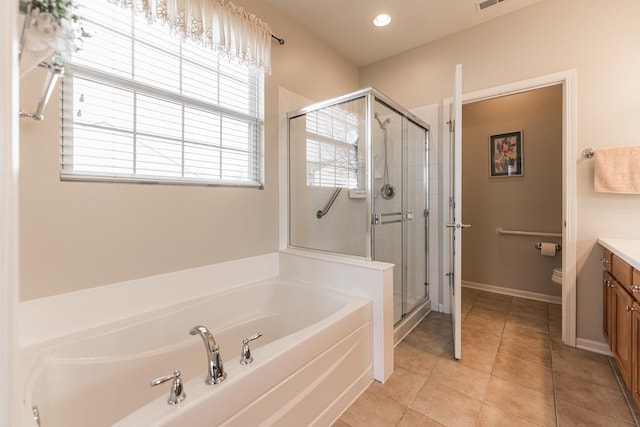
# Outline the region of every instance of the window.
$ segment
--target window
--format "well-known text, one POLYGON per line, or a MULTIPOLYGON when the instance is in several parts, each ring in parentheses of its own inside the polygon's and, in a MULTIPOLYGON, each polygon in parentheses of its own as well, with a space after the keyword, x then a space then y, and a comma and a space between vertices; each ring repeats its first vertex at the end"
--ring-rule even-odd
POLYGON ((63 179, 79 179, 227 185, 262 186, 263 176, 264 80, 262 71, 228 61, 223 55, 171 34, 164 27, 152 25, 129 9, 120 8, 104 2, 87 2, 80 12, 91 37, 85 40, 83 48, 74 54, 63 84, 61 175, 63 179))
POLYGON ((356 112, 349 111, 344 105, 330 107, 307 113, 306 118, 306 129, 307 133, 306 144, 307 186, 340 187, 354 189, 358 187, 358 143, 361 118, 356 112))

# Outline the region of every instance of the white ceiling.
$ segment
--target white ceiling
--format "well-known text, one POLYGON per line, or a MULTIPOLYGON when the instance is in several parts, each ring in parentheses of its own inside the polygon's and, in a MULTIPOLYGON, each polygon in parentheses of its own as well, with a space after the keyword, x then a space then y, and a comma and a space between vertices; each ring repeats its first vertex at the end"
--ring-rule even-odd
MULTIPOLYGON (((405 51, 463 30, 530 5, 540 0, 505 0, 479 12, 476 3, 483 0, 265 0, 271 5, 285 14, 305 28, 356 66, 361 67, 390 57, 405 51), (392 22, 387 27, 377 28, 372 23, 373 18, 380 13, 386 13, 392 16, 392 22)), ((278 36, 285 37, 274 29, 278 36)))

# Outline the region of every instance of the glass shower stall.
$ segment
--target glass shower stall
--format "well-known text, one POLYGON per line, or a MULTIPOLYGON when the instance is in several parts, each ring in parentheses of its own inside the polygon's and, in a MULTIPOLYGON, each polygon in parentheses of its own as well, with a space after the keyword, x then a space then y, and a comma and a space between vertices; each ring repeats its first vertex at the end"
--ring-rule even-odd
POLYGON ((374 89, 367 88, 344 96, 312 105, 288 114, 288 141, 289 246, 298 248, 335 253, 394 264, 394 321, 396 325, 417 307, 428 302, 428 167, 429 125, 374 89))

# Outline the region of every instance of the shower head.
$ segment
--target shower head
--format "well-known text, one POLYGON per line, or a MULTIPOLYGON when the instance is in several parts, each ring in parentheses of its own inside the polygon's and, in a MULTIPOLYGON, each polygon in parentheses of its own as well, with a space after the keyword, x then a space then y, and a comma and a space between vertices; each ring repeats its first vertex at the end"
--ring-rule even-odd
POLYGON ((388 118, 383 121, 380 120, 377 111, 375 114, 374 112, 374 117, 379 124, 379 127, 380 125, 381 129, 386 130, 386 126, 391 122, 390 118, 388 118))

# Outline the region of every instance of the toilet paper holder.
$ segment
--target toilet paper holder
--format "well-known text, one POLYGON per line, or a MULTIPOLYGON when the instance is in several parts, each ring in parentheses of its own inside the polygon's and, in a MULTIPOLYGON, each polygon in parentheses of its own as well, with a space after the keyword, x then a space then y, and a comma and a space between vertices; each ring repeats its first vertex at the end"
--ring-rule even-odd
MULTIPOLYGON (((534 244, 535 248, 539 250, 542 248, 542 242, 539 242, 534 244)), ((556 251, 560 251, 561 249, 561 245, 559 244, 557 244, 555 245, 556 251)))

